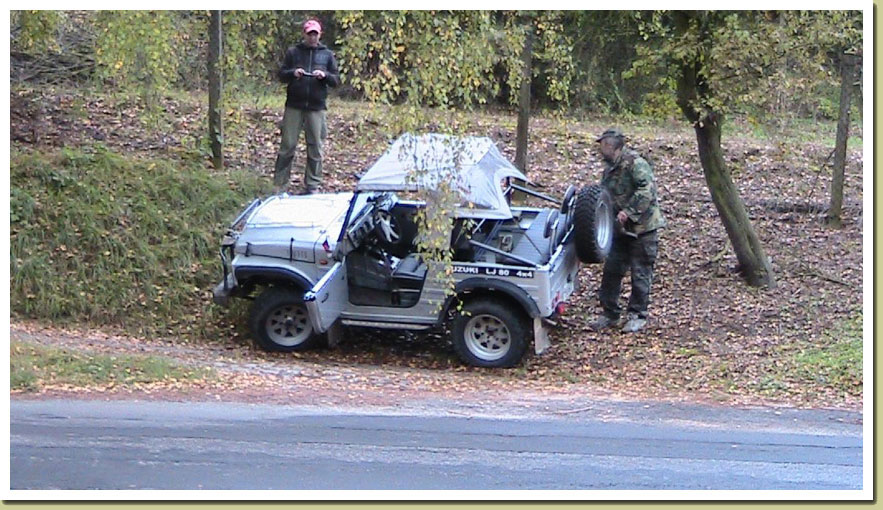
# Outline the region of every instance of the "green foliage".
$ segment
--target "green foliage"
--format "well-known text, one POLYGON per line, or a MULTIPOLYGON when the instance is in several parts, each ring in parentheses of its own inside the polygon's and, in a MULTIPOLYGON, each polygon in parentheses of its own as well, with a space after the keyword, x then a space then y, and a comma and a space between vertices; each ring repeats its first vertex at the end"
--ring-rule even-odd
POLYGON ((632 13, 617 11, 569 11, 564 13, 563 28, 573 39, 570 53, 576 65, 571 104, 581 109, 593 111, 639 113, 645 94, 657 91, 655 75, 643 80, 625 80, 622 73, 630 68, 639 38, 637 18, 632 13))
POLYGON ((851 50, 861 44, 861 14, 856 11, 718 11, 686 12, 654 11, 641 14, 639 18, 643 42, 638 46, 638 56, 633 62, 627 77, 662 75, 678 82, 678 104, 690 120, 703 119, 712 112, 720 114, 759 111, 780 115, 793 110, 795 106, 805 104, 805 99, 820 84, 836 81, 836 66, 831 65, 829 54, 851 50))
POLYGON ((11 162, 10 224, 11 228, 11 312, 31 318, 80 321, 118 325, 138 334, 193 334, 212 322, 207 291, 218 277, 217 239, 240 206, 270 186, 256 175, 238 172, 213 176, 197 167, 182 167, 180 162, 120 156, 100 147, 45 152, 12 152, 11 162))
POLYGON ((63 386, 86 387, 111 385, 115 386, 132 387, 145 384, 186 380, 202 380, 215 377, 215 371, 206 368, 194 369, 180 366, 162 358, 147 356, 115 356, 80 353, 63 349, 43 347, 14 341, 11 346, 10 355, 10 387, 12 391, 30 392, 37 391, 46 386, 63 386))
POLYGON ((487 45, 486 34, 492 31, 492 21, 487 12, 475 11, 438 12, 434 11, 346 11, 338 14, 343 33, 338 41, 342 73, 354 88, 364 93, 369 101, 391 103, 406 98, 410 103, 437 106, 466 106, 486 102, 488 95, 494 93, 492 75, 494 59, 487 45))
POLYGON ((572 56, 573 38, 567 31, 563 22, 563 17, 560 11, 541 11, 535 20, 536 30, 540 43, 539 47, 534 49, 534 57, 542 66, 547 95, 550 100, 561 105, 567 105, 569 100, 576 66, 572 56))
MULTIPOLYGON (((243 92, 280 93, 274 74, 285 48, 300 41, 300 24, 309 17, 320 17, 326 30, 322 40, 337 51, 344 77, 342 90, 382 104, 405 103, 430 107, 465 108, 492 103, 515 104, 522 77, 521 53, 527 33, 533 33, 532 83, 533 101, 539 106, 667 116, 671 103, 663 97, 683 62, 701 63, 706 100, 693 100, 693 107, 743 113, 766 120, 798 115, 828 118, 836 111, 837 95, 829 92, 838 85, 838 55, 861 48, 862 15, 855 11, 707 11, 703 12, 641 11, 250 11, 223 12, 225 89, 228 97, 243 92), (681 14, 689 19, 678 29, 681 14)), ((60 53, 72 62, 94 61, 96 77, 117 90, 139 90, 151 99, 176 87, 198 89, 206 86, 207 11, 11 11, 11 48, 31 55, 60 53), (66 43, 63 34, 74 34, 66 43)))
POLYGON ((648 117, 656 119, 665 119, 680 116, 681 113, 675 100, 675 95, 673 90, 669 87, 665 87, 660 90, 647 93, 643 99, 641 105, 641 113, 648 117))
POLYGON ((62 18, 62 13, 58 11, 46 11, 29 10, 25 11, 10 11, 10 24, 13 28, 12 47, 18 51, 38 53, 58 49, 56 37, 57 30, 62 18))
POLYGON ((224 74, 225 87, 228 91, 227 96, 236 95, 235 91, 250 90, 258 90, 266 94, 277 92, 280 86, 275 76, 285 47, 300 43, 300 30, 296 29, 308 17, 306 13, 299 13, 271 11, 254 11, 234 10, 222 12, 222 20, 224 41, 222 66, 224 74))
POLYGON ((517 92, 522 79, 521 53, 528 30, 536 34, 533 56, 535 78, 541 78, 543 90, 550 101, 566 104, 569 99, 576 66, 571 56, 572 38, 565 29, 563 15, 556 11, 544 11, 538 14, 511 12, 477 11, 345 11, 337 13, 342 31, 338 40, 341 68, 347 82, 372 102, 393 103, 402 101, 429 106, 469 108, 474 105, 488 103, 500 94, 500 84, 505 83, 509 90, 508 102, 517 103, 517 92))
MULTIPOLYGON (((464 205, 456 187, 462 169, 461 162, 468 154, 463 138, 452 137, 445 141, 443 154, 433 154, 438 158, 449 157, 454 163, 453 167, 446 167, 439 172, 430 172, 430 168, 437 168, 439 162, 425 155, 416 154, 413 148, 408 149, 418 157, 411 159, 416 165, 415 172, 410 176, 414 183, 420 182, 429 177, 436 179, 438 184, 433 188, 423 190, 419 193, 426 202, 426 207, 419 209, 415 219, 419 227, 419 234, 416 240, 417 250, 429 264, 430 272, 429 277, 437 281, 444 290, 446 295, 454 295, 456 281, 453 276, 453 252, 451 245, 455 214, 458 208, 464 205)), ((467 221, 464 227, 464 234, 472 227, 467 221)), ((436 306, 441 307, 443 303, 439 302, 436 306)))
POLYGON ((95 21, 98 31, 95 56, 98 67, 98 76, 106 80, 110 80, 120 87, 136 86, 148 92, 166 91, 177 77, 178 64, 189 37, 176 25, 177 17, 175 11, 102 11, 96 15, 95 21))
POLYGON ((522 49, 529 31, 533 31, 535 27, 526 23, 522 23, 514 16, 507 16, 503 28, 497 36, 500 41, 497 56, 505 74, 504 83, 510 92, 505 99, 509 104, 518 104, 519 90, 524 77, 522 55, 522 49))

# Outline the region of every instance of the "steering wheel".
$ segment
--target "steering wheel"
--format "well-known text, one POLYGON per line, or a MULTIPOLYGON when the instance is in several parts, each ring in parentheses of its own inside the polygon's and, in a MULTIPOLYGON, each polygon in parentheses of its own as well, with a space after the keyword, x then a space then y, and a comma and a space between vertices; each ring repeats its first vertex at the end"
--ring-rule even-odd
POLYGON ((393 245, 398 243, 401 237, 398 225, 392 214, 384 210, 378 210, 375 214, 375 228, 377 233, 381 240, 393 245))

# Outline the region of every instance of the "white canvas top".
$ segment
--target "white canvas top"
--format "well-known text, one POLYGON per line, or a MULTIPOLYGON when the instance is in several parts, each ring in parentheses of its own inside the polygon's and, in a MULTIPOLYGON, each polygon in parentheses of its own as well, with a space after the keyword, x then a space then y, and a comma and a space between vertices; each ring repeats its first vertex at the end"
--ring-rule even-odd
POLYGON ((507 219, 512 217, 501 186, 502 181, 509 177, 527 181, 527 177, 503 156, 489 137, 459 137, 437 134, 404 134, 371 166, 361 179, 357 187, 357 191, 416 191, 422 189, 435 189, 442 180, 453 182, 463 201, 456 214, 459 217, 469 217, 495 219, 507 219))

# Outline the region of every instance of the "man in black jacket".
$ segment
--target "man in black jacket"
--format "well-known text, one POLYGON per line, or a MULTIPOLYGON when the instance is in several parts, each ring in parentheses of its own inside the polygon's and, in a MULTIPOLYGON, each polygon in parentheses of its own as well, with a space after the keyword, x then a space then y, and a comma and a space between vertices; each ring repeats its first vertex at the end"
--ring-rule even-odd
POLYGON ((302 194, 311 194, 317 191, 322 177, 323 142, 326 136, 326 106, 327 88, 339 85, 338 67, 333 52, 319 42, 322 27, 317 20, 308 20, 303 27, 304 34, 302 42, 288 49, 278 75, 281 81, 288 84, 282 127, 282 139, 275 165, 274 183, 277 189, 285 189, 289 183, 291 166, 294 160, 297 143, 301 130, 305 133, 307 148, 307 161, 302 194))

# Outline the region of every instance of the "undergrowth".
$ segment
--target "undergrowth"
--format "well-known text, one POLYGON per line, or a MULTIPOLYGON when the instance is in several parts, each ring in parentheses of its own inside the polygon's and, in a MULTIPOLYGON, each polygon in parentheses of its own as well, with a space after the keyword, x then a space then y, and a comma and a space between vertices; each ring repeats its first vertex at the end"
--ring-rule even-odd
POLYGON ((859 310, 850 318, 834 325, 824 336, 822 341, 812 346, 802 342, 783 347, 781 356, 774 360, 767 369, 769 373, 754 386, 762 394, 798 387, 805 388, 821 388, 844 395, 861 396, 863 392, 863 315, 859 310))
POLYGON ((28 152, 13 149, 10 158, 11 312, 20 316, 59 323, 72 322, 113 325, 139 335, 189 335, 210 336, 218 312, 210 306, 211 283, 220 280, 218 240, 237 211, 252 198, 269 192, 269 183, 250 172, 211 173, 200 167, 169 160, 141 158, 114 153, 103 146, 28 152))
POLYGON ((863 314, 859 312, 853 317, 838 324, 827 333, 825 344, 811 347, 800 352, 794 357, 795 375, 802 381, 814 381, 851 395, 861 395, 863 383, 863 314))

